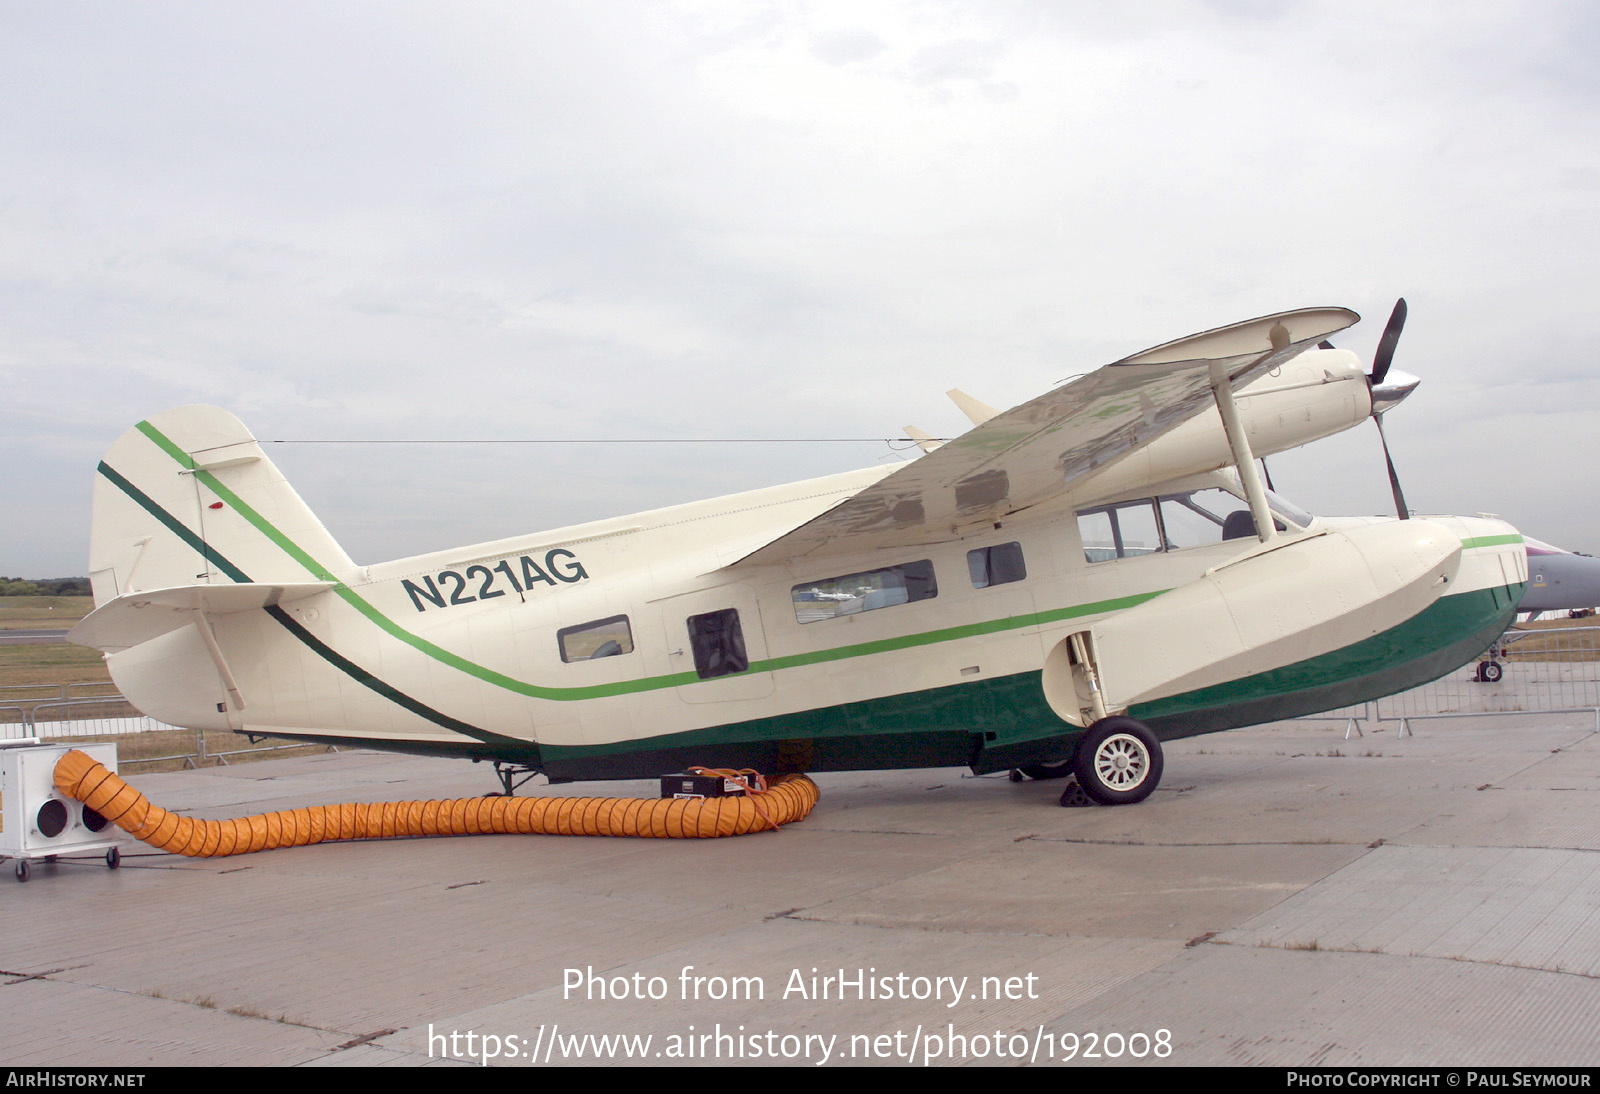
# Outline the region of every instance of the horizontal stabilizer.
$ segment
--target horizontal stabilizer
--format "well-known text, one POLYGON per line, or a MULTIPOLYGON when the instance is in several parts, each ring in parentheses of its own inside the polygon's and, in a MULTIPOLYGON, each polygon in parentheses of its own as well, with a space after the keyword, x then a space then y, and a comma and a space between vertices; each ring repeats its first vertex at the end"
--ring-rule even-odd
POLYGON ((1255 551, 1196 580, 1094 625, 1093 639, 1107 706, 1116 709, 1235 680, 1344 649, 1413 618, 1445 592, 1457 574, 1461 550, 1459 538, 1440 525, 1416 520, 1364 526, 1315 535, 1255 551))
POLYGON ((199 616, 220 616, 297 601, 334 588, 332 581, 285 584, 244 583, 223 585, 193 585, 123 594, 95 609, 67 633, 70 642, 108 652, 122 651, 190 624, 199 616))

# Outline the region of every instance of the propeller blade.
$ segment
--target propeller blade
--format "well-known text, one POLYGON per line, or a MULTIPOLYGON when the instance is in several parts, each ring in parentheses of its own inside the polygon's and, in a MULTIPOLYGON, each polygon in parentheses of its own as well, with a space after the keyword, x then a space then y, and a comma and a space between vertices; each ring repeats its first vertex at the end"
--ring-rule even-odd
POLYGON ((1387 465, 1394 500, 1399 519, 1409 519, 1410 514, 1405 502, 1393 461, 1388 447, 1381 414, 1374 414, 1373 418, 1380 434, 1387 465))
POLYGON ((1381 385, 1388 373, 1407 314, 1407 306, 1404 298, 1399 298, 1389 319, 1373 359, 1373 367, 1369 377, 1373 386, 1381 385))

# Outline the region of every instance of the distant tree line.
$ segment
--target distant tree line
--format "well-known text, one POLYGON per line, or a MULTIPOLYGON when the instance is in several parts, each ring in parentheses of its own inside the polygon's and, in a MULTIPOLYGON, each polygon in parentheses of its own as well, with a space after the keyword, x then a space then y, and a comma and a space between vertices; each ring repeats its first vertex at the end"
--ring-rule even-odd
POLYGON ((0 576, 0 597, 13 596, 86 596, 91 595, 90 581, 85 577, 59 578, 30 580, 26 579, 0 576))

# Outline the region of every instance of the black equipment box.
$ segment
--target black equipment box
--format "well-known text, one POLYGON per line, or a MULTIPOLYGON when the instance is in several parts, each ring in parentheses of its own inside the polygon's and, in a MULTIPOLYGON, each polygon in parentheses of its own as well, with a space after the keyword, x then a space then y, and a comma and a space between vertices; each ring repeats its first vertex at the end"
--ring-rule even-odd
POLYGON ((661 777, 661 798, 707 798, 745 796, 747 790, 740 782, 721 775, 681 773, 661 777))

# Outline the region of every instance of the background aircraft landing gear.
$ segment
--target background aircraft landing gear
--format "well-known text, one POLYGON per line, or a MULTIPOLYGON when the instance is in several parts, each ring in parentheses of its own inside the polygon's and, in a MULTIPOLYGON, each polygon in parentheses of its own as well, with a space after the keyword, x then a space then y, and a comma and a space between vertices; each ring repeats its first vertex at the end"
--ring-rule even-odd
MULTIPOLYGON (((1080 741, 1072 759, 1072 771, 1082 792, 1095 801, 1108 805, 1132 804, 1143 800, 1153 792, 1162 776, 1164 761, 1160 742, 1153 732, 1141 722, 1124 716, 1111 716, 1094 723, 1080 741)), ((1064 794, 1062 805, 1068 804, 1064 794)))
POLYGON ((1503 673, 1502 667, 1498 662, 1491 660, 1478 663, 1476 670, 1475 679, 1479 682, 1495 683, 1501 680, 1503 673))

